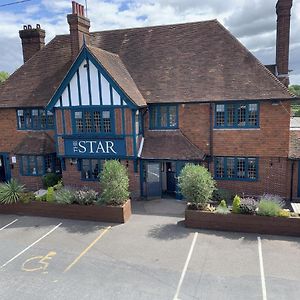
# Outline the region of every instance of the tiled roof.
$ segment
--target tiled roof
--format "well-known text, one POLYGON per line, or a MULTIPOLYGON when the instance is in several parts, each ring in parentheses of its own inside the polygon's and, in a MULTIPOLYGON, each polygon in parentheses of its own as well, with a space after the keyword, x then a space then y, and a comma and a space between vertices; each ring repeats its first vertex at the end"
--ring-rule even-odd
POLYGON ((98 48, 92 46, 88 46, 88 48, 95 57, 99 62, 106 70, 116 82, 123 91, 129 98, 133 100, 133 102, 139 106, 145 106, 146 102, 126 68, 117 54, 114 54, 98 48))
MULTIPOLYGON (((105 31, 91 33, 91 48, 96 47, 116 54, 120 57, 114 60, 122 61, 122 70, 127 75, 122 84, 127 84, 131 77, 141 94, 147 103, 178 102, 190 102, 258 99, 284 99, 293 97, 283 85, 269 71, 216 20, 172 25, 105 31)), ((51 98, 71 65, 71 52, 69 35, 56 36, 56 37, 15 72, 0 88, 0 107, 45 106, 51 98)), ((136 97, 139 93, 135 91, 136 97)))
POLYGON ((46 133, 44 132, 30 132, 16 147, 14 150, 14 153, 20 155, 40 155, 51 154, 56 152, 54 140, 46 133))
POLYGON ((197 147, 192 143, 184 136, 180 130, 164 130, 166 131, 158 130, 154 130, 152 131, 148 131, 146 134, 141 157, 145 159, 171 159, 178 160, 176 159, 185 160, 203 160, 205 156, 204 152, 197 147))

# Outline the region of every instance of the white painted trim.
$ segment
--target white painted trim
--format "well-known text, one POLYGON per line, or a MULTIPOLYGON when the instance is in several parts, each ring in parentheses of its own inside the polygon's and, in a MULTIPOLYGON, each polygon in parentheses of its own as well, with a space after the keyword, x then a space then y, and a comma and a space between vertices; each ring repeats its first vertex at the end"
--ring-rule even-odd
POLYGON ((136 156, 141 157, 141 155, 144 143, 144 137, 142 137, 142 138, 139 149, 138 154, 138 155, 136 156))

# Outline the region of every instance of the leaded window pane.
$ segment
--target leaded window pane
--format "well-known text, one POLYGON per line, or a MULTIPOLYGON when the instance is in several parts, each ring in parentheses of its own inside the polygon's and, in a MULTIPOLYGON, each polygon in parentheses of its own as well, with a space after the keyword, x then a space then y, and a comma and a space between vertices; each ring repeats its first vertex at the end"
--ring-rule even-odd
POLYGON ((168 119, 167 110, 167 106, 161 106, 160 109, 160 117, 161 127, 167 127, 167 117, 168 119))
POLYGON ((233 126, 235 122, 235 108, 234 104, 230 104, 228 105, 227 106, 227 126, 233 126))
POLYGON ((37 173, 38 175, 36 166, 35 161, 35 156, 29 156, 29 174, 32 175, 37 175, 37 173))
POLYGON ((246 174, 246 165, 245 158, 237 158, 237 178, 245 178, 246 174))
POLYGON ((256 159, 254 158, 249 158, 248 161, 248 178, 251 179, 256 179, 256 159))
POLYGON ((158 125, 157 126, 158 112, 158 107, 154 106, 155 107, 151 107, 150 112, 150 123, 152 127, 152 128, 156 128, 158 125))
POLYGON ((24 111, 25 123, 25 127, 29 129, 33 127, 32 126, 31 111, 30 110, 26 110, 24 111))
POLYGON ((249 124, 249 125, 253 126, 257 126, 258 124, 258 105, 256 104, 249 104, 248 120, 249 124))
POLYGON ((43 161, 43 156, 37 156, 37 173, 38 175, 42 175, 44 173, 44 169, 42 168, 44 168, 43 161))
POLYGON ((97 180, 100 172, 100 168, 99 161, 94 159, 92 159, 91 162, 91 169, 92 167, 91 171, 92 179, 97 180))
POLYGON ((98 133, 102 131, 101 122, 101 115, 99 111, 95 111, 93 115, 94 115, 94 124, 95 132, 98 133))
POLYGON ((230 178, 234 178, 235 176, 235 159, 233 158, 227 158, 227 177, 230 178))
POLYGON ((47 123, 46 119, 47 121, 46 112, 44 110, 40 110, 40 120, 41 128, 44 129, 47 127, 47 123))
POLYGON ((223 178, 225 174, 224 173, 224 158, 220 157, 218 158, 216 158, 216 177, 221 178, 223 178))
POLYGON ((54 114, 52 112, 48 111, 47 112, 47 118, 48 128, 53 128, 54 126, 54 114))
POLYGON ((92 175, 90 169, 90 160, 88 159, 82 159, 81 171, 82 175, 82 179, 91 179, 92 177, 92 175))
POLYGON ((38 109, 33 109, 32 112, 32 123, 33 129, 38 129, 39 127, 39 113, 38 109))
POLYGON ((17 111, 18 119, 18 126, 20 129, 24 129, 25 127, 25 121, 24 110, 19 110, 17 111))
POLYGON ((53 159, 52 161, 53 156, 49 155, 48 154, 45 158, 45 169, 47 173, 49 173, 53 172, 53 159))
POLYGON ((85 131, 87 132, 91 132, 93 131, 92 124, 91 113, 86 111, 84 114, 85 116, 85 131))
POLYGON ((103 124, 103 131, 106 133, 111 132, 111 124, 110 111, 104 111, 102 112, 103 124))
POLYGON ((224 126, 225 124, 225 105, 223 105, 217 104, 216 107, 216 125, 219 126, 224 126))
POLYGON ((84 129, 82 116, 82 112, 75 112, 75 119, 76 131, 79 132, 84 132, 84 129))
POLYGON ((244 127, 246 124, 246 110, 247 106, 244 104, 240 105, 239 104, 238 111, 238 126, 240 127, 244 127))
POLYGON ((169 106, 169 126, 172 127, 177 127, 177 107, 175 106, 169 106))

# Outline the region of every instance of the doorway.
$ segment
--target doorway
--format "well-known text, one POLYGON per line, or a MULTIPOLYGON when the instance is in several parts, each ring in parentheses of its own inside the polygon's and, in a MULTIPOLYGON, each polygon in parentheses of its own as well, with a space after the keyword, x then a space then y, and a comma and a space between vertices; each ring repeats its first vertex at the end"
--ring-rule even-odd
POLYGON ((146 177, 147 193, 147 197, 150 198, 157 197, 161 197, 162 192, 161 179, 161 170, 160 163, 158 162, 148 162, 146 165, 146 177))
POLYGON ((4 155, 0 155, 0 181, 2 182, 6 181, 6 175, 5 160, 4 155))

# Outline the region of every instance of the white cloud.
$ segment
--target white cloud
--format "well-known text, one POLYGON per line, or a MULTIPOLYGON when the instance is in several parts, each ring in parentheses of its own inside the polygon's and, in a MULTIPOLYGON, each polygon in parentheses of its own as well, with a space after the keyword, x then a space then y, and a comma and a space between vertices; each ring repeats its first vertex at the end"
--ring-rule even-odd
MULTIPOLYGON (((91 21, 91 31, 97 31, 109 29, 136 27, 165 24, 198 21, 217 18, 222 23, 249 49, 264 63, 274 63, 275 59, 276 19, 275 8, 276 0, 226 0, 203 0, 199 1, 189 0, 104 0, 88 0, 88 14, 91 21)), ((0 68, 11 72, 22 63, 20 56, 20 42, 18 38, 18 30, 22 28, 22 24, 34 24, 39 23, 46 31, 46 38, 47 42, 57 34, 67 33, 69 29, 66 19, 66 14, 71 12, 71 0, 41 0, 40 5, 27 5, 22 13, 11 13, 0 10, 0 33, 1 39, 9 39, 10 52, 18 52, 18 54, 0 55, 0 68)), ((300 46, 300 1, 294 0, 292 11, 290 68, 294 70, 291 77, 292 81, 299 80, 300 68, 299 54, 300 46)), ((2 54, 8 49, 0 39, 0 50, 2 54)), ((81 4, 85 4, 85 0, 78 0, 81 4)))

